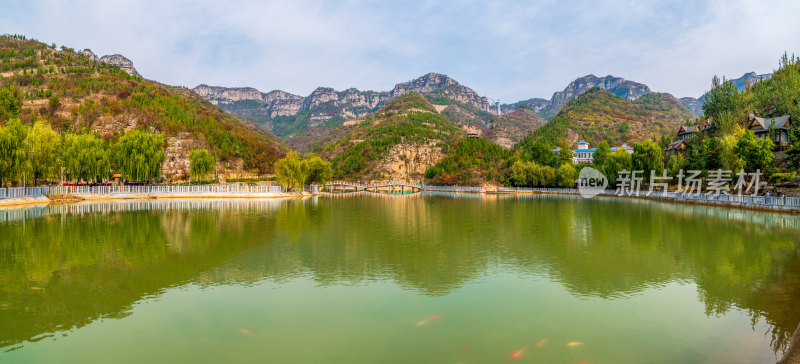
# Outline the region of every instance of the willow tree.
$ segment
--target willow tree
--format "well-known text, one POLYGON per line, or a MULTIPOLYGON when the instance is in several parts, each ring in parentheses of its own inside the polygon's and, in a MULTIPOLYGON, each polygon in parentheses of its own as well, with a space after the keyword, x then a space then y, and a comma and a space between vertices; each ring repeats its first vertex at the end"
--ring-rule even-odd
POLYGON ((25 151, 25 140, 30 130, 29 126, 24 124, 18 119, 11 119, 4 127, 0 126, 0 186, 7 181, 12 181, 18 178, 22 178, 25 174, 28 163, 27 159, 28 155, 25 151))
POLYGON ((165 138, 162 134, 151 133, 141 130, 133 130, 120 137, 114 147, 114 160, 117 169, 123 176, 126 180, 144 182, 160 177, 163 162, 165 158, 164 153, 165 138))
POLYGON ((29 157, 29 169, 35 185, 40 178, 58 178, 60 156, 61 138, 58 133, 53 130, 47 122, 41 120, 35 123, 30 133, 28 133, 25 143, 29 157))
POLYGON ((306 184, 317 183, 323 185, 330 181, 333 176, 333 171, 330 163, 311 153, 307 158, 306 161, 308 165, 308 175, 305 182, 306 184))
POLYGON ((94 134, 66 134, 64 138, 62 158, 67 171, 73 180, 90 181, 100 181, 103 177, 107 176, 110 168, 110 152, 107 143, 94 134))
POLYGON ((197 180, 206 178, 216 167, 216 161, 205 148, 191 151, 189 156, 190 162, 190 173, 192 177, 197 180))
POLYGON ((296 152, 290 152, 283 158, 275 162, 274 168, 279 182, 281 185, 287 188, 303 188, 309 175, 309 166, 308 162, 299 157, 296 152))

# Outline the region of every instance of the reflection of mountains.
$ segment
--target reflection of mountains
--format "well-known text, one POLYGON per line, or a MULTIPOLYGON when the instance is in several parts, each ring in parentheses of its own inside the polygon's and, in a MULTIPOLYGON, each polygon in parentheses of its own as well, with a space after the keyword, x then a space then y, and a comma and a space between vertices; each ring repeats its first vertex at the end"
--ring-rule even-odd
POLYGON ((632 294, 676 280, 696 282, 709 314, 724 312, 735 306, 748 310, 754 318, 762 317, 774 327, 775 347, 779 349, 800 319, 796 304, 800 294, 800 250, 797 241, 800 218, 697 206, 665 205, 639 200, 599 199, 588 200, 572 197, 542 196, 524 198, 466 198, 428 197, 404 199, 366 196, 362 198, 248 201, 163 200, 92 203, 43 207, 36 210, 0 210, 3 234, 0 238, 0 280, 0 313, 0 327, 14 329, 0 331, 0 346, 13 344, 45 333, 84 325, 99 317, 124 317, 136 300, 161 293, 166 288, 191 282, 200 284, 251 283, 264 279, 283 281, 307 275, 324 285, 390 279, 426 295, 445 295, 491 270, 501 269, 545 275, 560 282, 574 294, 613 298, 632 294))

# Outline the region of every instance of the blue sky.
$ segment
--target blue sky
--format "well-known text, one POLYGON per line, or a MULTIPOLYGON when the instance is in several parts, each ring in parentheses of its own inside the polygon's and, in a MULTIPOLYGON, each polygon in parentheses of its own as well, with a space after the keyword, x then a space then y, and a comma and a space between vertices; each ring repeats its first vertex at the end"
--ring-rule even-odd
POLYGON ((678 97, 702 95, 714 74, 737 78, 747 71, 770 72, 783 52, 800 54, 800 0, 755 1, 751 0, 702 1, 419 1, 303 0, 281 1, 0 1, 0 33, 23 33, 45 42, 81 49, 89 48, 99 55, 119 53, 129 57, 143 76, 169 84, 193 87, 201 83, 224 86, 252 86, 264 91, 279 89, 306 96, 318 86, 383 90, 431 71, 447 74, 483 95, 509 102, 535 97, 548 98, 578 76, 610 74, 646 84, 656 91, 668 92, 678 97))

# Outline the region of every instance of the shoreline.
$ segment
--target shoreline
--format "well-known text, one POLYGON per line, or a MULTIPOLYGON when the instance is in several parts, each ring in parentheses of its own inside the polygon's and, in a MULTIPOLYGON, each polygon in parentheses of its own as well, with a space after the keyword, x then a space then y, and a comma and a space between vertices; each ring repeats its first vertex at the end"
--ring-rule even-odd
POLYGON ((75 203, 85 201, 139 200, 158 199, 262 199, 285 198, 303 198, 317 196, 320 194, 282 193, 201 193, 182 193, 160 194, 111 194, 89 195, 81 195, 55 196, 51 197, 45 196, 12 198, 8 199, 0 199, 0 207, 13 206, 38 205, 45 205, 53 203, 75 203))
MULTIPOLYGON (((595 197, 619 198, 628 199, 637 199, 653 201, 664 203, 718 207, 733 209, 768 212, 775 212, 793 214, 800 214, 800 209, 788 207, 760 205, 752 205, 717 202, 712 201, 694 200, 684 200, 646 196, 641 196, 605 194, 600 194, 595 197)), ((516 191, 517 194, 530 194, 553 195, 581 196, 577 193, 555 192, 533 191, 516 191)))
MULTIPOLYGON (((54 203, 72 203, 84 201, 138 200, 155 199, 262 199, 285 198, 302 198, 319 196, 326 197, 327 193, 254 193, 232 192, 178 192, 176 193, 159 193, 89 194, 77 194, 65 196, 43 196, 0 199, 0 207, 12 206, 43 205, 54 203)), ((763 205, 752 205, 740 203, 729 203, 699 200, 684 200, 641 195, 637 196, 608 194, 602 193, 596 197, 638 199, 677 204, 709 206, 753 211, 774 212, 793 214, 800 214, 800 209, 787 206, 763 205)), ((549 195, 581 196, 579 193, 550 191, 510 191, 507 195, 516 194, 549 195)), ((490 195, 483 191, 449 191, 423 190, 423 192, 439 192, 479 194, 490 195)))

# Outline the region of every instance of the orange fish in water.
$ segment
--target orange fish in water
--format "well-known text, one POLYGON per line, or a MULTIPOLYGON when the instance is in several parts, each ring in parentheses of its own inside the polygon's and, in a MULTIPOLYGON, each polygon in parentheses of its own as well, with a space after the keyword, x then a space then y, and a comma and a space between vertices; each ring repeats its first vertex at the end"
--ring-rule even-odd
POLYGON ((249 330, 245 329, 241 328, 243 329, 239 329, 239 333, 247 335, 251 335, 251 332, 249 330))
POLYGON ((431 316, 429 319, 433 321, 440 320, 441 320, 444 318, 440 316, 431 316))
POLYGON ((510 357, 510 359, 516 359, 520 357, 525 351, 525 349, 523 348, 513 353, 510 357))
POLYGON ((583 343, 575 341, 576 342, 570 342, 566 345, 569 347, 576 347, 582 345, 583 345, 583 343))
POLYGON ((460 351, 465 351, 463 352, 469 351, 469 348, 467 347, 462 347, 461 346, 460 351))
POLYGON ((548 340, 546 339, 542 339, 544 340, 540 340, 537 344, 537 347, 541 348, 542 347, 546 344, 548 340))
POLYGON ((31 287, 30 288, 30 289, 35 290, 42 290, 42 288, 40 287, 33 286, 31 287))
POLYGON ((420 326, 424 325, 428 323, 428 321, 420 321, 416 323, 415 326, 420 326))

